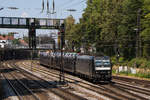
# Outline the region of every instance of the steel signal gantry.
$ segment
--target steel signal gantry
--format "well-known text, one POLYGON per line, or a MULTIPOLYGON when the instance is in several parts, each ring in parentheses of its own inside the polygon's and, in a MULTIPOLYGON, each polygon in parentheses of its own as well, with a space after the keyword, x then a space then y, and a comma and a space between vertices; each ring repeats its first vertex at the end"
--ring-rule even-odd
POLYGON ((0 17, 0 28, 8 28, 23 29, 28 29, 29 31, 29 46, 30 48, 34 48, 35 50, 36 46, 36 29, 56 29, 60 30, 61 25, 65 23, 63 22, 66 20, 62 19, 56 19, 40 18, 29 18, 13 17, 0 17))

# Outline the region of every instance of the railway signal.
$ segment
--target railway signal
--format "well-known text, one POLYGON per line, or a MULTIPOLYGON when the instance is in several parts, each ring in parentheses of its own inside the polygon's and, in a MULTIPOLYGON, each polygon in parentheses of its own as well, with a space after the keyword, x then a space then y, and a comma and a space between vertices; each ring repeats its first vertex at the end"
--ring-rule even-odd
POLYGON ((63 51, 65 43, 65 25, 63 23, 60 27, 60 31, 61 41, 60 52, 61 50, 61 56, 60 69, 60 80, 58 80, 62 83, 65 83, 64 68, 63 59, 63 51))
POLYGON ((36 32, 35 23, 31 23, 31 26, 29 28, 29 48, 35 49, 36 47, 36 32))
POLYGON ((65 44, 65 25, 63 23, 60 27, 60 31, 61 39, 61 48, 63 48, 65 44))

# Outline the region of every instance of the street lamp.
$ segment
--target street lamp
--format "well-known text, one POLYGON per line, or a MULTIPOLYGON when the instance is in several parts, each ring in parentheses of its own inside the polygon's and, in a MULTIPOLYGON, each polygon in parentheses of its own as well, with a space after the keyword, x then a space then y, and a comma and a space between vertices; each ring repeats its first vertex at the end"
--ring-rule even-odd
POLYGON ((143 10, 139 9, 137 12, 137 28, 133 29, 136 31, 136 57, 141 57, 141 40, 140 35, 141 25, 140 27, 141 22, 140 24, 141 18, 141 11, 143 10))
POLYGON ((68 9, 66 10, 70 12, 70 16, 72 11, 73 12, 78 11, 75 9, 68 9))

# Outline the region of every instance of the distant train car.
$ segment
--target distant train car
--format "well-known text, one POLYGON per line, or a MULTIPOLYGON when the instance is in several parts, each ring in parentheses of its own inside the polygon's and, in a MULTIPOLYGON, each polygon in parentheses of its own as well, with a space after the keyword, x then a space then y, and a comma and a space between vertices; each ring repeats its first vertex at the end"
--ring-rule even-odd
MULTIPOLYGON (((112 73, 111 74, 112 68, 110 58, 106 56, 102 57, 98 57, 86 55, 79 55, 76 53, 63 53, 63 57, 62 62, 64 67, 64 71, 68 72, 84 77, 91 79, 94 81, 111 81, 112 73)), ((40 55, 40 64, 48 66, 52 68, 59 69, 60 69, 61 59, 61 54, 60 52, 50 53, 45 52, 41 52, 40 55)))
POLYGON ((41 51, 40 54, 40 64, 43 65, 49 66, 50 61, 49 60, 50 56, 48 52, 41 51))
POLYGON ((64 70, 72 73, 75 73, 76 69, 74 68, 76 68, 75 64, 76 66, 76 58, 77 54, 75 53, 67 53, 63 56, 64 70))

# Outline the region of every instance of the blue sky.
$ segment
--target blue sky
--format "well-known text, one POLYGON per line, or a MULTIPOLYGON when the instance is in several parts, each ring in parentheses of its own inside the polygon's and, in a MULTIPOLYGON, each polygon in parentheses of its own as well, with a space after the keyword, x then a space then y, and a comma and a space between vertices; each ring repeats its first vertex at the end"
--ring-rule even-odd
MULTIPOLYGON (((9 17, 25 17, 48 18, 65 18, 71 14, 76 19, 77 23, 80 17, 81 19, 83 11, 86 7, 86 1, 88 0, 55 0, 55 8, 56 14, 52 15, 47 15, 47 7, 46 9, 47 4, 47 0, 44 0, 45 4, 45 9, 43 13, 41 13, 42 5, 42 0, 0 0, 0 8, 3 7, 4 7, 4 9, 0 11, 0 17, 4 17, 2 16, 9 17), (6 8, 8 7, 15 7, 20 8, 17 10, 11 10, 6 8), (74 12, 68 12, 67 9, 75 9, 78 11, 74 12)), ((17 36, 16 37, 22 36, 22 34, 27 35, 27 30, 23 30, 9 29, 0 29, 0 32, 5 33, 13 31, 15 32, 19 32, 20 34, 17 36)), ((37 34, 49 33, 52 31, 48 30, 37 30, 37 34)), ((52 10, 52 1, 54 0, 49 0, 50 9, 52 10)))
MULTIPOLYGON (((0 2, 0 7, 4 7, 5 9, 1 11, 0 12, 0 16, 16 16, 21 17, 19 16, 32 17, 48 17, 46 13, 46 6, 47 0, 44 0, 45 4, 45 9, 43 13, 39 13, 41 12, 42 4, 42 0, 0 0, 1 4, 0 2), (16 7, 20 9, 17 10, 12 10, 5 8, 7 7, 16 7)), ((71 13, 74 17, 78 20, 81 16, 85 7, 86 7, 86 0, 55 0, 55 8, 57 13, 54 15, 49 16, 49 17, 58 18, 65 18, 71 14, 67 10, 68 9, 75 9, 78 11, 71 13)), ((51 9, 52 9, 52 1, 54 0, 49 0, 49 4, 51 9)))

